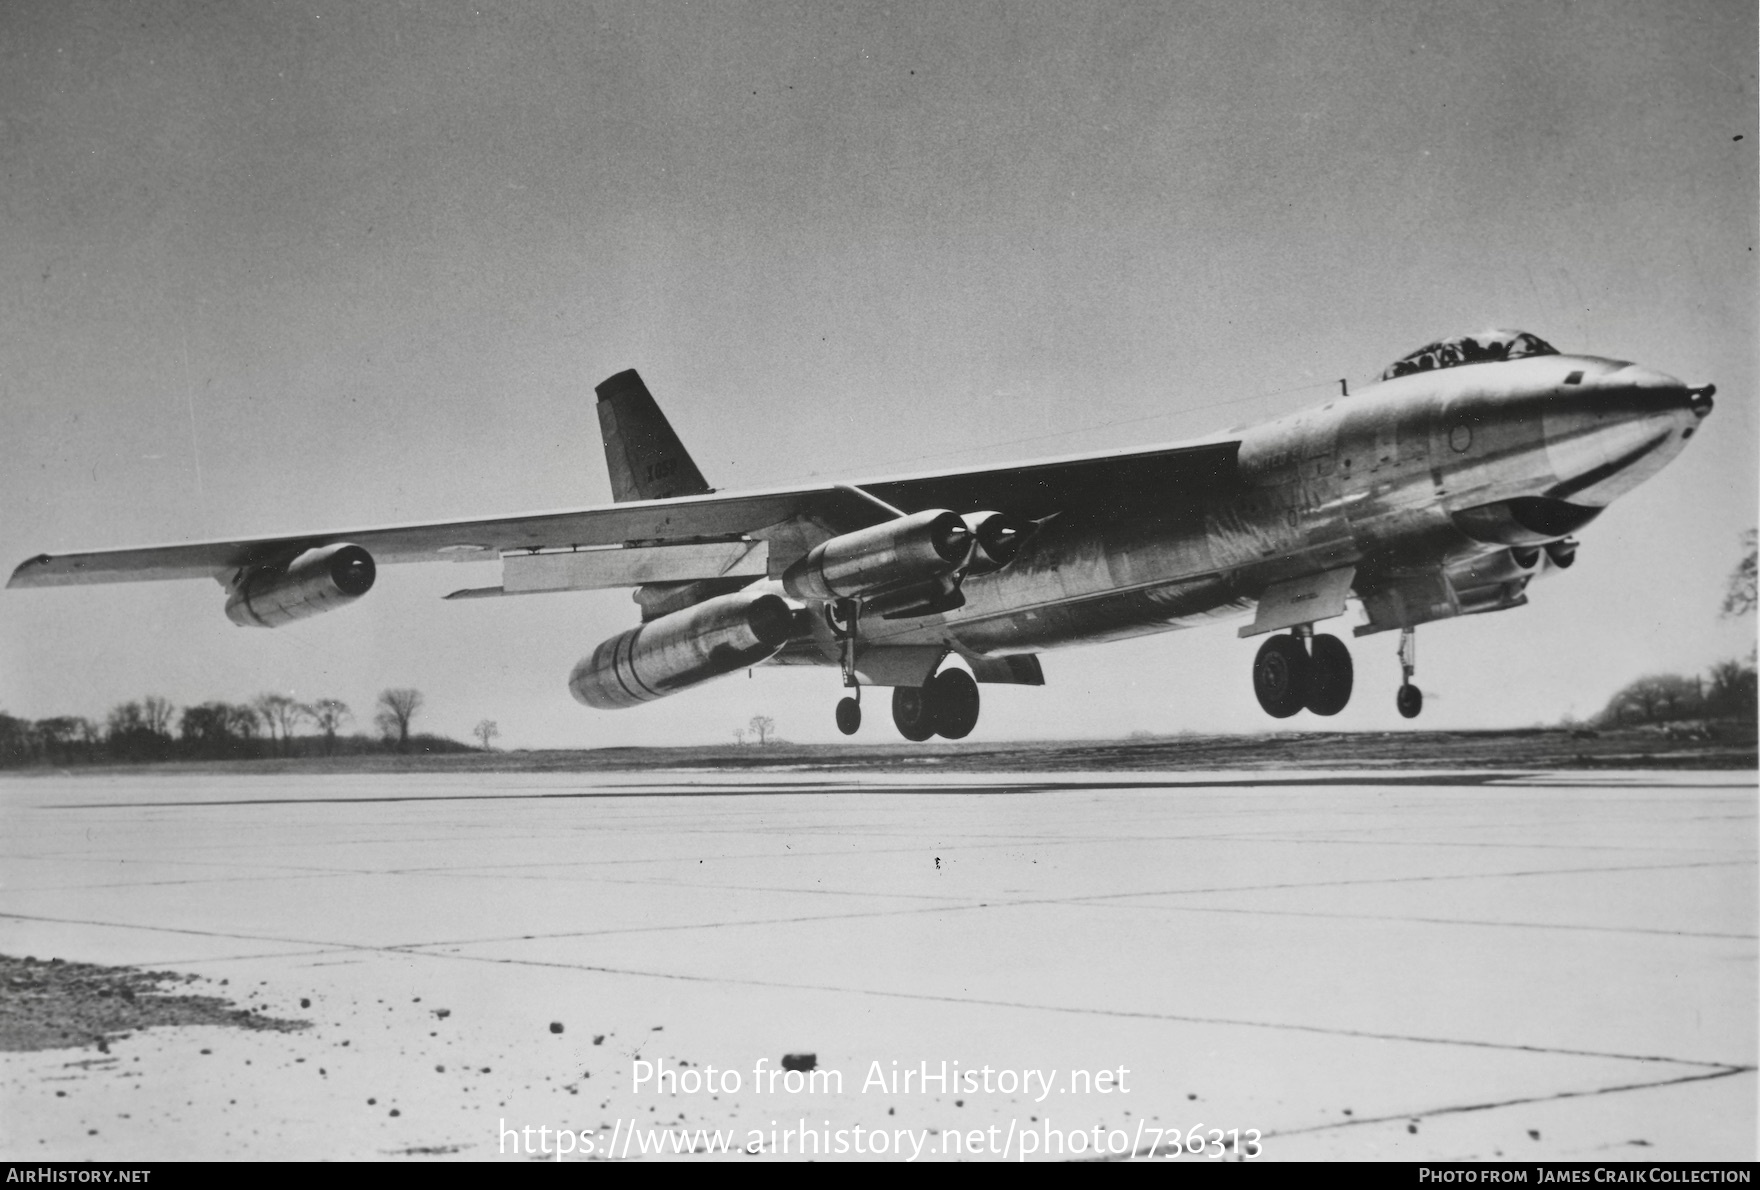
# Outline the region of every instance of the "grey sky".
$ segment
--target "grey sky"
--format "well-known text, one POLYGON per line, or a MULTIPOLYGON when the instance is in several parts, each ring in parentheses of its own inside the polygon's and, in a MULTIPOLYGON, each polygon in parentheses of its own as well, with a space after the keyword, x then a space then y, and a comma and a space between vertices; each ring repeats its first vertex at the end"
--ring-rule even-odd
MULTIPOLYGON (((1535 584, 1531 607, 1419 631, 1427 726, 1517 724, 1591 712, 1628 679, 1747 653, 1753 629, 1715 618, 1740 531, 1755 522, 1755 10, 1740 3, 1040 5, 1014 4, 95 4, 14 2, 0 8, 0 563, 38 552, 575 506, 608 500, 590 388, 611 371, 638 366, 712 482, 728 488, 1178 439, 1295 408, 1435 337, 1499 324, 1720 386, 1718 411, 1683 459, 1588 528, 1578 567, 1535 584)), ((758 671, 626 713, 587 712, 563 686, 573 660, 637 617, 622 591, 442 605, 445 591, 495 582, 492 569, 391 566, 360 606, 272 633, 234 628, 206 582, 0 595, 0 708, 20 715, 89 714, 152 691, 182 703, 275 690, 348 699, 363 719, 378 688, 414 684, 429 696, 420 725, 464 736, 479 717, 499 719, 505 746, 718 740, 761 711, 790 739, 833 739, 834 671, 758 671)), ((988 691, 983 738, 1264 726, 1246 678, 1252 647, 1217 628, 1046 655, 1048 689, 988 691)), ((1393 726, 1393 639, 1357 645, 1358 695, 1338 727, 1393 726)), ((862 739, 892 738, 878 715, 862 739)))

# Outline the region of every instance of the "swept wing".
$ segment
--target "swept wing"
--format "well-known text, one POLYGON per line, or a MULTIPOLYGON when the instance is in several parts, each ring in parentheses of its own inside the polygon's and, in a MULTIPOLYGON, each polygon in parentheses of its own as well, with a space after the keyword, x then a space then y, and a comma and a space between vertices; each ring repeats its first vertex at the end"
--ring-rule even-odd
POLYGON ((225 583, 242 568, 275 564, 315 547, 344 542, 364 547, 380 563, 462 560, 561 551, 597 551, 604 557, 572 557, 570 588, 723 577, 743 554, 740 550, 667 549, 712 543, 763 542, 769 573, 776 574, 813 546, 834 536, 920 509, 995 510, 1033 521, 1054 515, 1119 517, 1151 512, 1232 482, 1238 441, 1228 440, 892 478, 856 484, 831 484, 620 503, 575 510, 109 550, 38 555, 17 566, 7 585, 15 588, 212 577, 225 583), (624 555, 629 549, 645 552, 639 564, 624 555))

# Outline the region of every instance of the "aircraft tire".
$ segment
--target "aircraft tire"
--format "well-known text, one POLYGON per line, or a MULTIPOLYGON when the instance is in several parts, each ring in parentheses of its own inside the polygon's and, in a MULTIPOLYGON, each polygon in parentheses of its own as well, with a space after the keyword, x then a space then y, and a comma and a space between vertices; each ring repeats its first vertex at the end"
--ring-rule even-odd
POLYGON ((1319 716, 1334 716, 1347 705, 1353 689, 1354 667, 1348 648, 1336 636, 1317 635, 1313 638, 1305 705, 1307 710, 1319 716))
POLYGON ((835 712, 836 724, 841 733, 845 735, 853 735, 858 731, 861 724, 862 714, 859 702, 854 697, 845 697, 838 702, 835 712))
POLYGON ((1408 683, 1400 686, 1396 699, 1396 704, 1400 714, 1406 719, 1415 719, 1421 712, 1423 703, 1422 692, 1417 686, 1408 683))
POLYGON ((895 687, 893 692, 892 712, 895 725, 904 738, 913 742, 927 741, 935 732, 935 717, 933 713, 932 697, 928 687, 895 687))
POLYGON ((961 739, 970 734, 978 721, 980 709, 980 698, 977 684, 969 674, 959 669, 947 669, 933 676, 927 685, 936 733, 948 739, 961 739))
POLYGON ((1253 666, 1254 692, 1265 712, 1276 718, 1287 718, 1302 710, 1306 700, 1310 661, 1301 641, 1293 635, 1273 635, 1261 646, 1253 666))

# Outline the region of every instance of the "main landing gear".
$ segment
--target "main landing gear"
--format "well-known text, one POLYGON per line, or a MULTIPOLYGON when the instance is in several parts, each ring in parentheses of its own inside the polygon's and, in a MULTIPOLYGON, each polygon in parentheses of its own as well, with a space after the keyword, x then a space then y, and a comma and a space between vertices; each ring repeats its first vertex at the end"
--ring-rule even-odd
MULTIPOLYGON (((1346 646, 1335 636, 1313 634, 1311 626, 1300 626, 1289 634, 1269 637, 1260 649, 1253 665, 1254 691, 1263 709, 1275 718, 1287 718, 1304 709, 1322 717, 1337 714, 1350 700, 1354 677, 1352 660, 1346 646)), ((1412 628, 1403 629, 1398 653, 1403 677, 1395 701, 1400 714, 1409 719, 1419 716, 1423 705, 1422 691, 1410 681, 1415 671, 1415 638, 1412 628)))
POLYGON ((1304 709, 1321 716, 1336 715, 1350 701, 1355 671, 1349 651, 1337 637, 1313 634, 1310 626, 1301 626, 1293 634, 1272 636, 1261 646, 1253 666, 1254 691, 1263 709, 1275 718, 1287 718, 1304 709))
POLYGON ((980 708, 979 690, 973 678, 963 670, 951 669, 934 674, 922 687, 895 687, 893 693, 892 709, 895 726, 908 741, 922 742, 937 734, 949 739, 963 739, 976 727, 980 708))
MULTIPOLYGON (((976 682, 964 670, 950 669, 935 674, 922 687, 895 687, 893 691, 892 712, 894 723, 907 740, 922 742, 937 734, 949 739, 965 738, 975 727, 979 716, 980 698, 976 682)), ((836 706, 836 724, 844 735, 854 735, 861 725, 860 685, 856 685, 854 696, 842 698, 836 706)))
MULTIPOLYGON (((894 687, 891 712, 896 726, 905 739, 920 743, 938 734, 948 739, 963 739, 975 728, 980 712, 980 695, 974 678, 963 670, 949 669, 932 675, 922 687, 894 687)), ((860 607, 855 600, 841 600, 829 610, 828 621, 841 646, 841 667, 844 686, 854 692, 838 702, 835 713, 837 727, 844 736, 857 733, 862 722, 861 687, 855 671, 855 647, 860 607)))

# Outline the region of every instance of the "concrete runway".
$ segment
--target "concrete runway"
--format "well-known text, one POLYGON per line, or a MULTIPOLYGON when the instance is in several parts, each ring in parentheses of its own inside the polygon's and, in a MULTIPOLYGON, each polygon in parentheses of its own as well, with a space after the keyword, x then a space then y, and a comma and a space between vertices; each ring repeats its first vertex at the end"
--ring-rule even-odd
POLYGON ((167 774, 0 779, 0 952, 196 972, 239 1003, 313 1023, 295 1034, 194 1026, 149 1030, 97 1050, 0 1054, 0 1155, 26 1159, 510 1157, 568 1130, 574 1159, 665 1145, 796 1153, 810 1142, 834 1155, 968 1156, 1167 1152, 1171 1131, 1237 1159, 1344 1158, 1531 1160, 1752 1160, 1756 1155, 1756 793, 1753 774, 1166 774, 942 777, 904 772, 343 777, 167 774), (765 1082, 787 1053, 815 1053, 823 1082, 796 1090, 765 1082), (680 1080, 661 1094, 635 1081, 639 1061, 680 1080), (894 1071, 941 1073, 948 1082, 889 1086, 894 1071))

